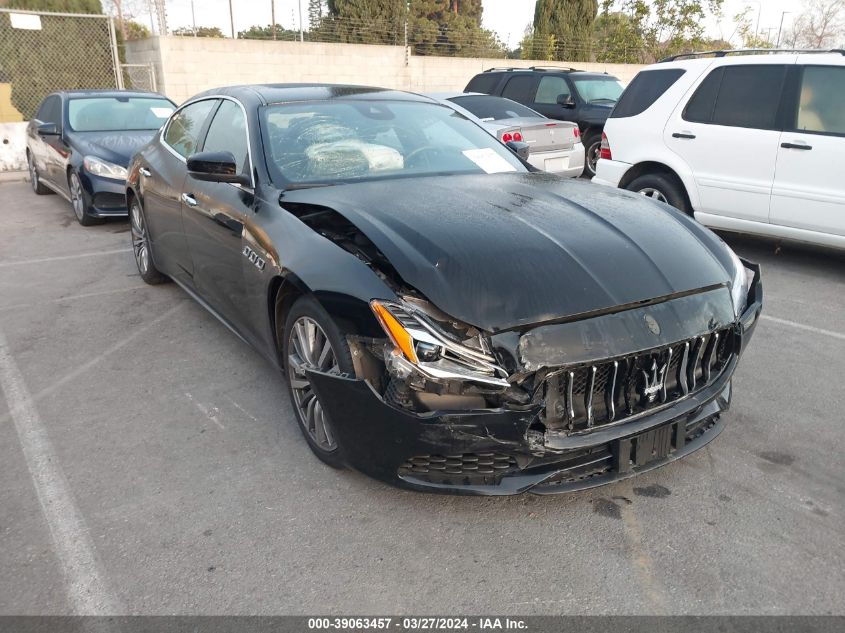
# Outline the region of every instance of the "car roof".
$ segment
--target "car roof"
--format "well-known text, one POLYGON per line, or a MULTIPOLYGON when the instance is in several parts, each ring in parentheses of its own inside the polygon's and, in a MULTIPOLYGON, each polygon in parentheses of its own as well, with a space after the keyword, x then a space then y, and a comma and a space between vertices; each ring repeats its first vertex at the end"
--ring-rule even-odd
POLYGON ((472 96, 490 97, 498 99, 502 99, 504 97, 499 97, 495 95, 490 95, 485 93, 473 92, 451 91, 444 92, 438 92, 426 93, 423 95, 436 100, 447 100, 459 97, 472 96))
POLYGON ((337 99, 412 101, 434 103, 434 99, 421 95, 404 91, 368 86, 337 84, 320 84, 292 83, 290 84, 254 84, 222 87, 205 91, 194 96, 189 101, 205 97, 220 95, 233 97, 244 103, 259 105, 305 101, 317 101, 337 99))
POLYGON ((58 91, 54 94, 62 95, 70 99, 90 97, 124 97, 128 96, 143 97, 167 98, 160 94, 152 92, 135 90, 101 89, 79 89, 77 90, 68 90, 58 91))
POLYGON ((579 77, 602 77, 615 78, 606 72, 588 71, 578 69, 562 67, 539 67, 515 68, 495 68, 487 69, 478 75, 489 74, 499 74, 503 73, 514 74, 557 74, 573 75, 579 77))

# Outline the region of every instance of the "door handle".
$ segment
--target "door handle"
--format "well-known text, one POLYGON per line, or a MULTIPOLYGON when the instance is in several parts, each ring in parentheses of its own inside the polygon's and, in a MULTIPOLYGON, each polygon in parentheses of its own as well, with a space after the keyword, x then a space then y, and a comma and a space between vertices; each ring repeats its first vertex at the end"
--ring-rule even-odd
POLYGON ((812 150, 812 146, 804 144, 793 143, 787 142, 781 144, 782 148, 790 149, 805 150, 805 151, 812 150))
POLYGON ((183 203, 191 207, 195 207, 198 203, 194 196, 190 194, 186 193, 181 193, 181 199, 183 203))
POLYGON ((679 133, 677 132, 672 134, 673 139, 674 138, 683 139, 689 139, 691 140, 696 138, 696 135, 688 133, 679 133))
POLYGON ((151 177, 152 175, 151 171, 146 168, 142 167, 139 169, 139 173, 143 176, 147 177, 151 177))

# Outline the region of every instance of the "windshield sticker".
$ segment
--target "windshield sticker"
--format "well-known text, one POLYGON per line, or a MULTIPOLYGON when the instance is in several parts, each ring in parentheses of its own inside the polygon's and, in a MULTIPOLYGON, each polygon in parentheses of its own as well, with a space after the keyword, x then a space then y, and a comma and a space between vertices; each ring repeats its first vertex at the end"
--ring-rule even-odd
POLYGON ((150 109, 154 115, 158 118, 167 118, 172 114, 173 110, 172 108, 162 107, 151 107, 150 109))
POLYGON ((490 174, 494 173, 513 172, 518 170, 504 158, 498 154, 491 148, 464 150, 462 153, 470 160, 486 173, 490 174))

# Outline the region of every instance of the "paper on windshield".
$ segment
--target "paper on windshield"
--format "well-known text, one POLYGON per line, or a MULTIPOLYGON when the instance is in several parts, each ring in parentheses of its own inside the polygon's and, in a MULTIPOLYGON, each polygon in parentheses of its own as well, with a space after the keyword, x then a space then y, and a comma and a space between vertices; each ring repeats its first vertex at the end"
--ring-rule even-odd
POLYGON ((489 174, 496 173, 513 172, 517 169, 505 159, 490 148, 479 149, 463 150, 463 154, 485 172, 489 174))
POLYGON ((150 109, 154 115, 158 118, 167 118, 172 114, 173 110, 172 108, 162 107, 151 107, 150 109))

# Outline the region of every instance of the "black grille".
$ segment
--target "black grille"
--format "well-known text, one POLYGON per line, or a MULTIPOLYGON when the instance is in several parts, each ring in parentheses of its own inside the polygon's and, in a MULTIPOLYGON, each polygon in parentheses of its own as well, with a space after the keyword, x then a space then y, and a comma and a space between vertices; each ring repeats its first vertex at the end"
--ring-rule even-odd
POLYGON ((557 370, 547 376, 545 383, 545 399, 544 422, 549 429, 562 429, 577 432, 616 422, 680 399, 703 389, 718 377, 727 365, 733 352, 733 332, 728 328, 665 347, 653 349, 637 354, 594 364, 569 367, 557 370))
POLYGON ((427 474, 431 473, 455 475, 485 475, 498 474, 516 467, 516 462, 514 458, 508 455, 497 453, 466 453, 464 454, 447 456, 437 455, 423 455, 414 457, 406 461, 399 469, 400 475, 415 474, 427 474))
POLYGON ((126 196, 122 194, 103 192, 95 194, 93 202, 95 207, 106 211, 126 209, 126 196))

